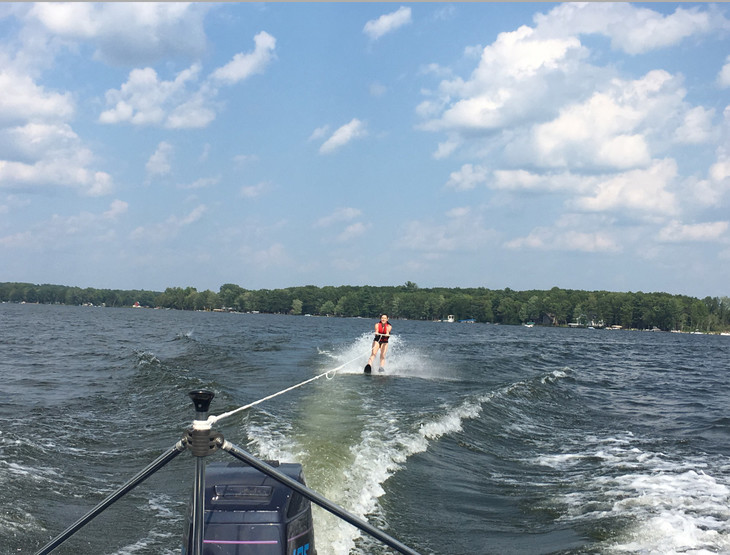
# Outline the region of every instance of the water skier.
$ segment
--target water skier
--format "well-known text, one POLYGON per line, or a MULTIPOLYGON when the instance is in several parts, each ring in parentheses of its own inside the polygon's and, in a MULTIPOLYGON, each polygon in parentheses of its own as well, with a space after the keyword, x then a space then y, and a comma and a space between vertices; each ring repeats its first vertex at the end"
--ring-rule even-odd
POLYGON ((371 355, 364 369, 364 373, 369 373, 372 371, 371 364, 374 360, 379 350, 380 352, 380 361, 379 372, 384 372, 385 358, 388 348, 388 341, 392 330, 392 326, 388 321, 388 317, 386 314, 382 314, 379 322, 375 324, 375 337, 373 341, 371 355))

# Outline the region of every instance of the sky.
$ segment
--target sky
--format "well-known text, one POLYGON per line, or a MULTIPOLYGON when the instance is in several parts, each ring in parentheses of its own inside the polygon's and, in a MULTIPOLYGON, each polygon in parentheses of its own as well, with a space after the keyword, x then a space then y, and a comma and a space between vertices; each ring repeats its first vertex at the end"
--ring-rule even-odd
POLYGON ((0 3, 0 280, 129 290, 192 287, 216 291, 227 282, 252 290, 308 285, 400 285, 410 281, 421 287, 466 287, 664 292, 700 297, 730 294, 730 4, 696 3, 59 3, 0 3))

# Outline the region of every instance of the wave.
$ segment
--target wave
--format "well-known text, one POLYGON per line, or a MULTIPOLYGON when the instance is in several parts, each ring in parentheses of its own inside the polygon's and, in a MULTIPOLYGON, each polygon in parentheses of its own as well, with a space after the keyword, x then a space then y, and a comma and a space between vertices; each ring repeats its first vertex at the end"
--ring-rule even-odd
POLYGON ((701 456, 671 457, 650 447, 654 439, 637 437, 630 433, 620 436, 584 437, 581 448, 573 452, 539 456, 536 463, 569 474, 572 480, 581 485, 571 493, 553 501, 563 507, 564 515, 561 520, 576 523, 624 522, 621 531, 601 543, 600 549, 612 553, 704 553, 727 552, 730 548, 730 488, 715 471, 728 463, 723 457, 713 461, 701 456))

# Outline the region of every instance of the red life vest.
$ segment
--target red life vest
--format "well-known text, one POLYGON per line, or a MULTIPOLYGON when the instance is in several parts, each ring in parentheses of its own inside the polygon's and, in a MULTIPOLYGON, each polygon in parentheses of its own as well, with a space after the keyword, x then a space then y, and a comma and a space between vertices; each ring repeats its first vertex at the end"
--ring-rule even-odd
POLYGON ((378 335, 381 334, 388 334, 388 326, 390 325, 387 321, 384 325, 381 321, 376 325, 378 326, 377 330, 377 334, 375 340, 381 343, 387 343, 389 338, 388 336, 378 335))

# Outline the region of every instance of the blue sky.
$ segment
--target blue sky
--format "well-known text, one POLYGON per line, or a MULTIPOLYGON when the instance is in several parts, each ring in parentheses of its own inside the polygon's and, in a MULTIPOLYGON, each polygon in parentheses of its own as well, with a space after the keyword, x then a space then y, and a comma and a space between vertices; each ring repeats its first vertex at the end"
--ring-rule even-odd
POLYGON ((367 3, 35 4, 0 3, 0 280, 105 288, 162 290, 174 285, 216 290, 226 282, 253 289, 308 285, 397 285, 411 280, 420 286, 657 291, 702 297, 730 295, 730 6, 726 4, 367 3))

